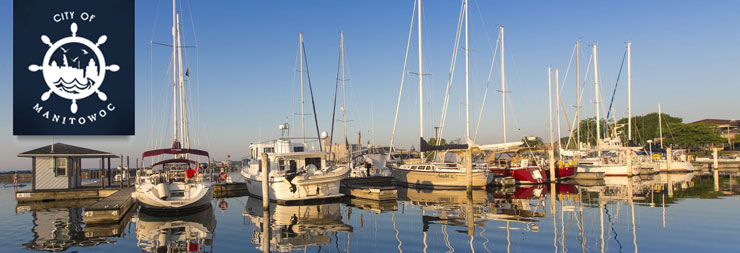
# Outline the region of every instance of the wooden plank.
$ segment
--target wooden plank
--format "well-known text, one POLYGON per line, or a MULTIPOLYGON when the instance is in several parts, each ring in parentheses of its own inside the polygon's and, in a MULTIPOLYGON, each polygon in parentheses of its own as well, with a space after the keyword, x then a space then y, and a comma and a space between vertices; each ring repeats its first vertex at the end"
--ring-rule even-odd
POLYGON ((122 219, 135 204, 131 194, 135 188, 129 186, 128 188, 124 188, 109 196, 85 208, 84 209, 84 219, 86 224, 101 223, 117 223, 122 220, 122 219))

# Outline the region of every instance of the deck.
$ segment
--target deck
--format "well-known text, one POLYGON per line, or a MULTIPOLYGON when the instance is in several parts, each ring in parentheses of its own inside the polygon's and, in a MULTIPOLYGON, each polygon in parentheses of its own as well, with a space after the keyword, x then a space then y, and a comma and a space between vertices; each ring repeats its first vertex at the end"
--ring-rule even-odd
POLYGON ((84 220, 86 224, 100 223, 117 223, 121 221, 123 217, 125 217, 129 210, 135 205, 135 201, 131 195, 134 190, 134 187, 127 187, 117 191, 109 196, 100 200, 95 203, 84 208, 84 220))

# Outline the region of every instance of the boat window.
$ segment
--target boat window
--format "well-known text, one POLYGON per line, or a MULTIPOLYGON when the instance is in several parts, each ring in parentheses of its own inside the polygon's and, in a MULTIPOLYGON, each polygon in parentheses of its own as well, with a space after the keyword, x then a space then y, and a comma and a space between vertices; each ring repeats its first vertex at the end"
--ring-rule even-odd
POLYGON ((411 166, 410 169, 411 170, 415 170, 420 166, 413 165, 415 166, 411 166))
POLYGON ((280 158, 279 160, 278 158, 279 171, 284 171, 285 169, 285 163, 284 159, 280 158))
POLYGON ((54 171, 55 169, 55 175, 58 176, 66 176, 67 166, 67 158, 56 158, 55 166, 54 171))
POLYGON ((304 147, 294 147, 293 153, 294 152, 304 152, 304 147))
POLYGON ((265 147, 263 150, 264 153, 274 153, 274 147, 265 147))
POLYGON ((305 166, 309 166, 307 165, 312 164, 314 165, 318 168, 321 169, 321 158, 305 158, 305 166))

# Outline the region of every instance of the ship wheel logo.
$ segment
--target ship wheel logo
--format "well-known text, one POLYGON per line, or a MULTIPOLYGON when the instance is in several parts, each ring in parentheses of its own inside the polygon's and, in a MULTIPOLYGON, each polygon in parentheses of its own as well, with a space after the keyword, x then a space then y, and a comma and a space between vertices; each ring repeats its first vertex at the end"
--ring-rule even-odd
POLYGON ((41 66, 33 64, 27 68, 33 72, 42 71, 44 79, 49 89, 41 95, 41 101, 47 101, 53 93, 61 97, 72 101, 70 110, 74 115, 77 111, 77 100, 83 99, 95 93, 101 101, 107 101, 107 95, 99 90, 107 71, 115 72, 119 70, 119 66, 114 64, 106 65, 105 57, 98 47, 107 41, 107 36, 102 34, 95 43, 85 38, 77 36, 77 23, 70 24, 71 35, 52 43, 47 35, 41 35, 41 41, 49 46, 41 66), (61 63, 56 62, 61 59, 61 63))

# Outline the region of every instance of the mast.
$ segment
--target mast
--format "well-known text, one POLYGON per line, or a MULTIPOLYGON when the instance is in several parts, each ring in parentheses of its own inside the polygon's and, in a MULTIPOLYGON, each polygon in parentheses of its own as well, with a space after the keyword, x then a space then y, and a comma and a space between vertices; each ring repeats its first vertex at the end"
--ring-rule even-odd
POLYGON ((662 150, 663 148, 663 141, 662 124, 662 112, 661 105, 659 102, 658 107, 658 113, 659 119, 658 117, 659 123, 659 128, 660 146, 662 150))
POLYGON ((299 32, 299 44, 300 66, 300 75, 301 97, 301 125, 303 144, 305 145, 306 142, 305 137, 305 122, 304 101, 304 95, 303 74, 303 39, 302 32, 299 32))
POLYGON ((500 25, 501 43, 500 53, 501 57, 501 82, 502 104, 502 113, 503 135, 503 142, 505 143, 507 142, 506 135, 507 137, 506 124, 506 111, 505 96, 506 92, 505 85, 505 63, 504 58, 505 60, 504 53, 504 27, 500 25))
POLYGON ((628 91, 628 143, 631 142, 632 138, 632 119, 631 114, 632 116, 631 109, 631 42, 627 42, 627 69, 628 91))
POLYGON ((576 116, 577 132, 576 143, 577 147, 576 150, 580 150, 581 145, 580 144, 580 104, 581 100, 580 93, 580 61, 579 53, 580 49, 579 44, 580 40, 577 40, 576 43, 576 83, 577 81, 576 87, 577 95, 576 116))
POLYGON ((551 78, 552 72, 551 67, 548 67, 548 98, 549 118, 549 132, 550 142, 551 148, 554 143, 553 136, 552 106, 552 85, 551 78))
MULTIPOLYGON (((422 54, 422 29, 421 24, 422 26, 421 9, 421 0, 417 0, 417 5, 418 39, 418 65, 419 71, 418 75, 419 87, 419 91, 420 121, 419 120, 420 127, 420 140, 423 140, 424 135, 423 132, 423 87, 423 77, 422 54)), ((420 161, 423 162, 424 160, 424 152, 420 152, 420 161)))
MULTIPOLYGON (((345 144, 348 144, 347 138, 347 134, 346 107, 346 101, 345 82, 345 78, 344 55, 344 50, 343 31, 340 31, 340 58, 341 66, 342 72, 341 70, 342 80, 342 86, 343 104, 342 109, 344 129, 345 144)), ((346 147, 350 152, 349 157, 351 159, 352 155, 351 154, 351 150, 350 146, 346 147)))
POLYGON ((559 69, 555 69, 555 74, 556 96, 556 102, 557 132, 558 155, 561 161, 562 159, 562 155, 560 151, 562 147, 561 146, 561 133, 560 112, 560 103, 560 99, 559 78, 559 69))
POLYGON ((173 138, 176 143, 178 139, 178 134, 177 123, 178 119, 177 114, 177 67, 174 62, 177 60, 176 33, 176 22, 177 24, 176 15, 176 0, 173 0, 172 3, 172 53, 173 65, 172 63, 173 69, 173 117, 173 138))
POLYGON ((176 46, 177 50, 178 78, 179 87, 180 119, 180 139, 182 142, 181 144, 183 148, 189 148, 189 142, 187 124, 187 114, 185 102, 185 95, 184 82, 182 60, 182 53, 180 25, 179 12, 176 16, 177 25, 176 28, 177 42, 176 46))
MULTIPOLYGON (((596 146, 597 144, 597 149, 600 148, 601 137, 600 122, 600 109, 599 111, 600 104, 599 100, 600 94, 599 89, 598 66, 597 50, 597 46, 595 43, 592 48, 593 48, 594 66, 595 93, 596 121, 596 129, 597 139, 596 146)), ((599 151, 599 156, 601 153, 599 151)))
POLYGON ((466 109, 466 141, 471 140, 470 135, 470 111, 469 88, 469 45, 468 36, 469 32, 468 23, 468 0, 465 0, 464 4, 465 26, 465 83, 466 87, 465 89, 466 103, 465 101, 466 109))

